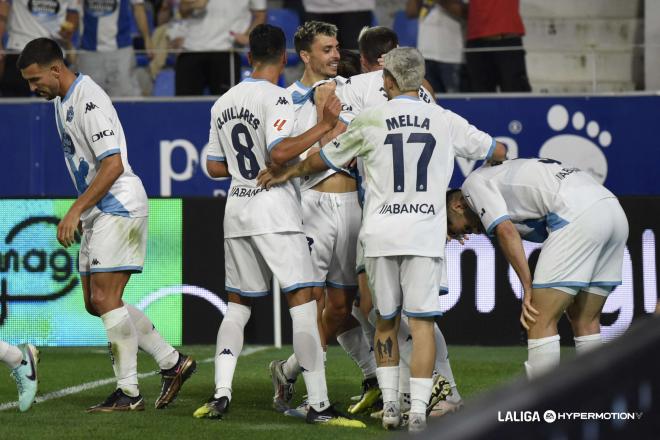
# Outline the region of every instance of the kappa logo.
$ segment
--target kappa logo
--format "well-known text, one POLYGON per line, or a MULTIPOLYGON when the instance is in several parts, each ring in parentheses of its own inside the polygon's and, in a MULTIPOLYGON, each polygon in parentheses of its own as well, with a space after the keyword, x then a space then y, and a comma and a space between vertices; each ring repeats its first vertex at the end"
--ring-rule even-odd
POLYGON ((66 120, 67 122, 71 122, 73 120, 74 116, 74 110, 73 106, 70 106, 67 111, 66 116, 66 120))
POLYGON ((480 214, 480 218, 483 218, 484 214, 485 216, 486 210, 483 208, 482 208, 480 214))
POLYGON ((234 356, 230 349, 226 348, 222 350, 222 352, 218 355, 227 355, 234 356))
POLYGON ((332 140, 332 144, 336 147, 334 148, 339 148, 340 146, 340 142, 335 139, 336 140, 332 140))
POLYGON ((91 263, 92 266, 99 265, 100 265, 100 263, 98 259, 94 258, 91 263))
POLYGON ((288 105, 289 103, 289 101, 284 97, 279 97, 278 101, 277 101, 276 105, 288 105))
POLYGON ((85 114, 90 111, 94 110, 95 109, 99 107, 92 102, 88 102, 87 104, 86 102, 85 113, 85 114))
POLYGON ((283 119, 277 119, 274 124, 273 126, 278 130, 276 131, 280 131, 282 130, 284 125, 286 124, 287 120, 283 119))
POLYGON ((312 250, 312 246, 314 243, 314 241, 312 237, 306 236, 306 238, 308 245, 310 253, 311 255, 312 250))

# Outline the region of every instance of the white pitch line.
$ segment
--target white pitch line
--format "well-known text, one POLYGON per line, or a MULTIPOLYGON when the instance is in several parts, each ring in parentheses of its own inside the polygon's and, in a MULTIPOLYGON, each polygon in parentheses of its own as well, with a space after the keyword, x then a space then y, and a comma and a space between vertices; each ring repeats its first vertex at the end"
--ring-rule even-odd
MULTIPOLYGON (((116 378, 113 377, 89 382, 74 386, 69 387, 39 396, 37 396, 34 403, 40 403, 46 401, 64 397, 82 392, 116 382, 116 378)), ((247 347, 241 352, 240 356, 247 356, 271 347, 260 346, 255 347, 247 347)), ((18 407, 18 401, 14 401, 0 404, 0 411, 4 411, 10 409, 18 407)), ((159 371, 151 371, 153 372, 137 374, 139 379, 144 379, 159 374, 159 371)), ((200 363, 209 363, 214 361, 215 357, 210 357, 197 362, 200 363)))

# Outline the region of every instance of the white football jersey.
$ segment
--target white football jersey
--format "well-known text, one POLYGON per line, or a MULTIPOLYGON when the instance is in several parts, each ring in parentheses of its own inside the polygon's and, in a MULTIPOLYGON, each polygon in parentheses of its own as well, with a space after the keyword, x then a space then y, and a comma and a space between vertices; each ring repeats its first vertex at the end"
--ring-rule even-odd
POLYGON ((61 26, 65 20, 67 11, 81 12, 80 0, 42 0, 38 1, 28 0, 11 0, 11 10, 8 22, 8 35, 7 50, 22 51, 27 43, 36 38, 43 37, 58 40, 61 26))
MULTIPOLYGON (((292 95, 295 112, 295 121, 292 136, 297 136, 317 125, 318 117, 316 107, 314 100, 314 89, 320 85, 332 81, 336 82, 336 90, 335 94, 339 97, 341 96, 341 89, 347 80, 339 75, 332 79, 320 81, 309 87, 304 86, 299 80, 290 85, 287 89, 292 95)), ((332 169, 327 170, 310 176, 303 176, 300 180, 300 189, 304 191, 313 187, 330 176, 337 172, 332 169)), ((307 157, 309 150, 299 156, 303 160, 307 157)), ((318 142, 311 146, 321 148, 318 142)))
POLYGON ((330 167, 339 168, 353 157, 361 156, 364 166, 364 177, 368 193, 363 210, 363 221, 360 237, 367 257, 410 255, 433 257, 444 257, 446 234, 446 191, 453 171, 455 155, 477 160, 489 157, 495 145, 494 138, 480 131, 459 116, 436 105, 429 105, 417 98, 402 95, 384 104, 364 111, 354 119, 347 131, 322 149, 321 156, 330 167))
MULTIPOLYGON (((388 101, 388 97, 384 88, 383 75, 383 70, 378 70, 353 76, 347 80, 345 85, 337 95, 343 104, 339 119, 344 123, 348 125, 353 119, 363 111, 367 109, 384 103, 388 101)), ((422 86, 419 90, 419 95, 420 99, 427 103, 432 103, 434 100, 429 91, 422 86)))
POLYGON ((64 98, 56 97, 54 101, 56 121, 64 152, 65 161, 78 193, 83 194, 95 177, 103 159, 111 155, 120 154, 124 170, 122 174, 113 184, 107 194, 93 207, 84 212, 80 219, 84 221, 92 219, 101 212, 109 214, 130 217, 144 217, 148 215, 148 205, 146 193, 140 179, 133 172, 128 162, 126 142, 121 123, 109 97, 89 76, 79 74, 64 98))
POLYGON ((484 166, 469 174, 462 186, 462 192, 471 209, 478 214, 487 233, 491 235, 498 224, 508 219, 512 221, 524 239, 529 241, 543 242, 550 232, 558 229, 570 223, 593 204, 602 199, 615 197, 612 193, 593 179, 589 174, 551 159, 514 159, 495 166, 484 166))
POLYGON ((212 107, 208 159, 227 162, 229 172, 232 177, 224 218, 224 233, 227 238, 282 232, 301 232, 302 214, 295 183, 290 182, 265 190, 259 187, 256 180, 259 171, 265 168, 270 161, 270 150, 292 133, 295 118, 291 94, 286 90, 265 80, 248 78, 232 88, 218 99, 212 107))

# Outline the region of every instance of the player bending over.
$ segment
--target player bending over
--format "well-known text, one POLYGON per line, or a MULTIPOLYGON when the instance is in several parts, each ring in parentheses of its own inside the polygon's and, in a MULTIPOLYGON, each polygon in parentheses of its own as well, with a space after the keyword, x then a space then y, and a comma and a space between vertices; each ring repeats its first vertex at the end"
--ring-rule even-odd
POLYGON ((32 92, 54 102, 56 121, 66 164, 79 196, 59 224, 57 230, 57 239, 65 248, 73 244, 75 232, 81 223, 82 235, 79 256, 79 268, 86 310, 91 314, 101 317, 108 336, 110 352, 118 388, 103 402, 89 408, 87 412, 103 412, 144 410, 144 401, 138 389, 137 366, 138 347, 153 356, 161 370, 162 382, 161 393, 155 403, 156 408, 164 408, 175 398, 182 384, 195 370, 196 364, 192 358, 178 352, 162 338, 146 315, 136 308, 122 301, 122 295, 132 273, 142 273, 147 244, 148 202, 142 182, 133 172, 128 162, 126 141, 121 123, 108 95, 88 76, 73 72, 65 66, 62 52, 55 40, 40 38, 28 43, 16 63, 32 92))
POLYGON ((518 275, 524 291, 524 296, 520 320, 528 335, 528 359, 525 365, 528 377, 533 378, 553 369, 560 361, 560 338, 557 328, 558 319, 566 312, 573 330, 576 348, 578 355, 601 345, 600 315, 607 297, 613 288, 621 283, 623 256, 628 233, 628 224, 626 216, 615 196, 586 173, 551 159, 517 159, 490 167, 483 167, 468 175, 461 189, 448 192, 447 197, 449 232, 454 236, 481 231, 496 238, 505 256, 518 275), (522 246, 521 239, 543 243, 532 281, 527 259, 522 246))

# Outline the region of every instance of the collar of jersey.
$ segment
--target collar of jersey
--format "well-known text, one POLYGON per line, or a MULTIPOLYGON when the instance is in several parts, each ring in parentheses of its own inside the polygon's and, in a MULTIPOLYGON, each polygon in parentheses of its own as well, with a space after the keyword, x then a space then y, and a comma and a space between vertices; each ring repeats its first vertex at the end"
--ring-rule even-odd
POLYGON ((393 100, 398 100, 396 99, 404 100, 419 101, 421 100, 417 97, 414 97, 406 95, 399 95, 395 97, 394 96, 393 100))
POLYGON ((70 87, 62 101, 63 103, 66 102, 69 97, 70 97, 78 83, 82 80, 83 76, 83 74, 82 73, 78 73, 76 78, 70 87))
POLYGON ((246 77, 242 82, 261 82, 265 81, 268 82, 268 80, 259 78, 246 77))

